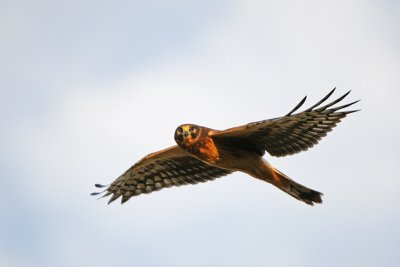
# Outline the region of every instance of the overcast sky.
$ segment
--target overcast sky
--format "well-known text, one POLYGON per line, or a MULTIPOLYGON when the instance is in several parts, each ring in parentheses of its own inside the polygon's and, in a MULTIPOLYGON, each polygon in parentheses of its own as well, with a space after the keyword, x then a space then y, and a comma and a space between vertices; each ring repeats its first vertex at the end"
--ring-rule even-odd
POLYGON ((41 1, 5 1, 0 2, 0 138, 0 266, 346 266, 400 266, 400 178, 395 169, 399 163, 400 117, 398 113, 400 74, 400 6, 398 1, 135 1, 41 1), (187 122, 222 129, 286 114, 307 94, 306 107, 311 106, 336 86, 335 97, 352 90, 346 101, 363 100, 355 106, 363 110, 349 116, 315 148, 291 157, 279 158, 265 156, 270 163, 300 183, 324 193, 322 205, 308 206, 266 183, 238 173, 205 184, 172 188, 133 198, 122 206, 116 202, 109 206, 106 199, 96 200, 88 195, 95 190, 94 183, 109 183, 143 156, 174 144, 173 133, 177 125, 187 122))

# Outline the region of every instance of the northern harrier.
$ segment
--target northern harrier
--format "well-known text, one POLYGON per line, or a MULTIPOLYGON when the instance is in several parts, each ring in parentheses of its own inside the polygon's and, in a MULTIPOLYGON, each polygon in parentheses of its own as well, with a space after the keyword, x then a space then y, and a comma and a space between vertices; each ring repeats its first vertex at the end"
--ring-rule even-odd
MULTIPOLYGON (((148 155, 136 163, 107 187, 104 191, 106 196, 111 195, 109 203, 122 196, 121 204, 125 202, 134 196, 159 190, 167 187, 204 182, 239 171, 272 184, 293 197, 310 205, 317 203, 322 203, 321 193, 306 187, 296 182, 269 164, 263 157, 266 151, 273 156, 281 157, 304 151, 318 143, 321 138, 325 136, 348 114, 359 110, 343 111, 338 111, 354 104, 358 101, 343 105, 332 107, 345 98, 350 91, 332 102, 321 107, 318 107, 331 96, 335 89, 316 104, 302 112, 293 114, 306 101, 305 96, 298 105, 285 116, 277 118, 255 122, 221 131, 192 124, 183 124, 176 129, 174 136, 177 145, 148 155)), ((98 188, 106 186, 95 184, 98 188)), ((103 192, 91 194, 96 195, 103 192)))

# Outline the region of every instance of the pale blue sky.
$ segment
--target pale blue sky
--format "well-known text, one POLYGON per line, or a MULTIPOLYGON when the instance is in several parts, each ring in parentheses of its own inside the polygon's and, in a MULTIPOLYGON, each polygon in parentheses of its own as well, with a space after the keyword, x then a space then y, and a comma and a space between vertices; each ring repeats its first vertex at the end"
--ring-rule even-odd
POLYGON ((0 135, 0 266, 291 266, 399 266, 400 230, 400 177, 395 173, 398 162, 400 119, 397 112, 400 80, 400 9, 398 1, 314 1, 4 1, 0 3, 0 88, 1 92, 0 121, 3 126, 0 135), (305 95, 309 96, 306 106, 312 105, 334 87, 338 87, 336 96, 351 89, 349 100, 363 99, 357 106, 363 110, 348 117, 315 148, 295 156, 279 159, 265 156, 273 165, 297 181, 324 193, 323 205, 309 207, 267 184, 239 173, 205 184, 173 188, 134 198, 122 206, 118 202, 108 206, 105 199, 97 201, 88 195, 94 191, 93 183, 109 183, 143 156, 173 144, 173 132, 178 124, 190 122, 219 129, 286 114, 305 95))

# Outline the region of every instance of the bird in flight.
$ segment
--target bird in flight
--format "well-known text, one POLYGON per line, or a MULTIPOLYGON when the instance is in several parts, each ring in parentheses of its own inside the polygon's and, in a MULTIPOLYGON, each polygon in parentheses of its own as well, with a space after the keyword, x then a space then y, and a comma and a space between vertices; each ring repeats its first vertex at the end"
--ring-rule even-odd
POLYGON ((165 149, 148 155, 136 163, 108 186, 98 184, 94 185, 99 188, 107 187, 103 192, 91 193, 95 195, 104 193, 103 197, 110 196, 109 203, 121 197, 121 204, 133 197, 145 193, 150 193, 168 187, 210 181, 237 171, 242 172, 271 184, 293 197, 310 205, 317 203, 322 203, 321 193, 296 182, 274 167, 264 159, 263 155, 267 152, 272 156, 281 157, 298 153, 306 150, 317 144, 321 138, 325 136, 348 114, 359 110, 341 111, 359 101, 359 100, 339 106, 334 106, 344 99, 350 92, 325 105, 320 107, 333 93, 335 88, 321 100, 311 107, 301 112, 294 114, 305 102, 305 96, 297 106, 284 116, 252 123, 220 131, 192 124, 182 124, 175 130, 174 137, 177 145, 165 149))

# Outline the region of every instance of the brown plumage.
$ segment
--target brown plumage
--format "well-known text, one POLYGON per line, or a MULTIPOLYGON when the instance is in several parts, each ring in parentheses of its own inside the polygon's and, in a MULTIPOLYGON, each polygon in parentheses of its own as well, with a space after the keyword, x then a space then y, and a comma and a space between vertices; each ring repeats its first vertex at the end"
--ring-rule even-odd
MULTIPOLYGON (((324 102, 335 92, 334 88, 330 93, 317 103, 303 112, 292 114, 304 104, 306 97, 292 110, 285 116, 277 118, 255 122, 222 131, 215 130, 191 124, 180 125, 176 130, 174 137, 177 145, 155 153, 149 154, 130 168, 105 189, 105 196, 111 195, 109 203, 120 197, 123 203, 132 197, 144 193, 150 193, 167 187, 208 181, 231 173, 235 171, 240 171, 272 184, 297 199, 311 205, 322 202, 321 193, 306 187, 297 183, 281 172, 273 167, 262 157, 266 150, 270 155, 280 157, 294 154, 308 149, 315 145, 348 114, 359 110, 339 111, 358 102, 356 101, 344 105, 332 107, 347 96, 349 92, 330 103, 319 107, 324 102)), ((97 184, 96 187, 105 187, 97 184)), ((101 193, 92 193, 96 195, 101 193)))

